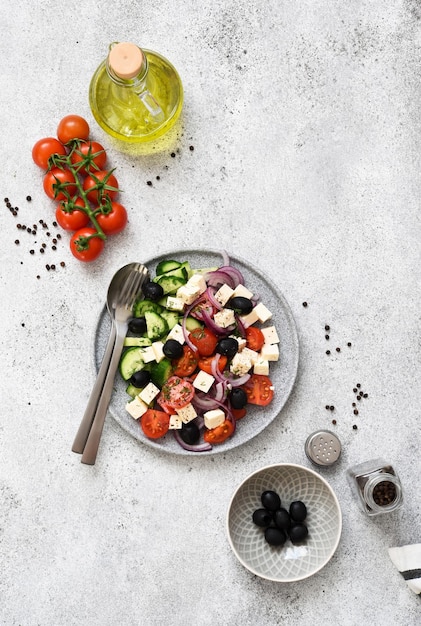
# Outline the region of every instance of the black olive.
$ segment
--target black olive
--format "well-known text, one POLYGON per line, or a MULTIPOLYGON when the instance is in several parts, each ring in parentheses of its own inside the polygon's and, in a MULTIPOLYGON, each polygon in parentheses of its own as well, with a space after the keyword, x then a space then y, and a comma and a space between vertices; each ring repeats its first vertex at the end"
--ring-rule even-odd
POLYGON ((228 338, 224 338, 219 341, 216 347, 216 350, 219 354, 227 356, 230 359, 232 359, 238 351, 239 346, 238 342, 235 338, 229 337, 228 338))
POLYGON ((139 370, 132 375, 130 379, 130 383, 134 386, 140 388, 144 387, 150 382, 151 378, 150 372, 146 370, 139 370))
POLYGON ((284 544, 287 538, 287 537, 283 530, 273 527, 268 527, 265 531, 265 538, 267 542, 271 545, 278 546, 284 544))
POLYGON ((272 516, 270 512, 266 509, 262 508, 255 510, 252 517, 253 521, 257 526, 262 527, 267 527, 271 524, 272 520, 272 516))
POLYGON ((140 317, 138 318, 132 318, 129 322, 128 327, 131 332, 141 335, 143 335, 146 331, 147 330, 146 321, 145 317, 140 317))
POLYGON ((229 394, 229 398, 231 403, 232 408, 237 409, 242 409, 247 403, 247 395, 244 389, 238 387, 232 389, 229 394))
POLYGON ((291 521, 290 516, 288 512, 285 508, 280 508, 279 510, 275 511, 274 516, 274 521, 277 527, 281 529, 286 532, 288 532, 291 525, 291 521))
POLYGON ((193 422, 189 422, 182 425, 181 432, 180 430, 180 435, 183 441, 188 444, 193 445, 197 443, 200 438, 200 430, 198 426, 193 422))
POLYGON ((165 356, 170 359, 175 359, 180 358, 183 354, 183 348, 182 344, 178 341, 174 339, 168 339, 165 343, 162 349, 165 356))
POLYGON ((162 298, 164 294, 164 291, 162 286, 152 281, 148 281, 150 282, 145 282, 142 288, 142 291, 145 297, 146 298, 153 301, 156 301, 162 298))
POLYGON ((269 490, 262 492, 261 499, 262 505, 266 508, 271 511, 275 511, 281 507, 281 500, 279 496, 276 492, 269 490))
POLYGON ((302 522, 306 519, 307 515, 307 511, 306 507, 304 503, 300 501, 295 501, 290 504, 289 511, 291 519, 296 522, 302 522))
POLYGON ((292 525, 289 531, 289 537, 292 543, 297 543, 301 542, 306 539, 308 534, 308 530, 306 525, 301 523, 296 524, 292 525))
POLYGON ((236 312, 241 315, 246 315, 251 312, 254 307, 253 302, 249 299, 245 297, 241 296, 235 296, 228 301, 224 307, 232 309, 236 312))

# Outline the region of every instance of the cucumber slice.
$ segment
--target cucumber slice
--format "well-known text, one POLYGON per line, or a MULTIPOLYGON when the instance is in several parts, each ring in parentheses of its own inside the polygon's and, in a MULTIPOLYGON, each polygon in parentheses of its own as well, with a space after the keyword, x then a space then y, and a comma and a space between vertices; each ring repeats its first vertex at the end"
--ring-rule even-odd
POLYGON ((126 389, 126 391, 129 396, 134 399, 142 390, 142 388, 138 388, 131 384, 129 384, 126 389))
POLYGON ((180 320, 180 316, 176 312, 169 310, 163 310, 161 314, 160 315, 166 320, 168 325, 168 329, 171 330, 180 320))
POLYGON ((152 311, 159 314, 164 309, 159 303, 146 299, 141 299, 136 302, 133 309, 133 313, 134 317, 143 317, 146 311, 152 311))
POLYGON ((147 337, 153 341, 158 339, 165 335, 169 332, 168 322, 162 316, 155 312, 151 311, 147 311, 144 313, 147 327, 147 337))
POLYGON ((203 328, 204 325, 198 320, 192 316, 188 316, 186 319, 186 324, 185 322, 186 330, 191 331, 198 328, 203 328))
POLYGON ((161 275, 178 268, 180 267, 181 263, 174 260, 166 260, 159 262, 156 268, 156 274, 157 276, 161 275))
POLYGON ((180 277, 168 275, 167 274, 157 278, 159 279, 156 281, 161 285, 164 291, 164 294, 174 294, 180 286, 186 284, 186 279, 180 277))
POLYGON ((172 365, 170 359, 165 358, 158 363, 153 363, 150 368, 151 380, 157 387, 161 388, 171 375, 172 371, 172 365))
POLYGON ((149 346, 153 343, 152 342, 149 338, 145 337, 126 337, 124 341, 124 347, 145 347, 149 346))
POLYGON ((187 282, 188 277, 186 268, 182 266, 179 267, 164 274, 159 275, 154 278, 153 281, 159 283, 162 278, 165 277, 175 277, 184 279, 184 282, 187 282))
POLYGON ((143 358, 143 348, 139 347, 129 347, 123 354, 120 360, 119 366, 119 370, 121 375, 124 380, 129 380, 134 373, 144 368, 145 364, 143 358))

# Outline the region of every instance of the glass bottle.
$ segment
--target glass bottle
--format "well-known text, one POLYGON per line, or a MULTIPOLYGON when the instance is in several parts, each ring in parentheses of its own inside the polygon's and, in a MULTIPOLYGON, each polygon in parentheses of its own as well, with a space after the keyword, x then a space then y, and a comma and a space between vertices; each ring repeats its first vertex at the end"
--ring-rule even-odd
POLYGON ((102 62, 92 77, 89 90, 89 101, 92 112, 99 125, 112 136, 123 141, 134 143, 153 141, 168 132, 179 118, 183 104, 183 87, 178 73, 168 60, 155 52, 144 50, 132 43, 116 43, 110 44, 108 57, 102 62))
POLYGON ((391 464, 381 459, 374 459, 357 465, 352 467, 347 470, 347 478, 352 491, 358 500, 363 511, 369 516, 374 516, 394 511, 400 508, 403 504, 403 495, 401 483, 399 478, 391 464))

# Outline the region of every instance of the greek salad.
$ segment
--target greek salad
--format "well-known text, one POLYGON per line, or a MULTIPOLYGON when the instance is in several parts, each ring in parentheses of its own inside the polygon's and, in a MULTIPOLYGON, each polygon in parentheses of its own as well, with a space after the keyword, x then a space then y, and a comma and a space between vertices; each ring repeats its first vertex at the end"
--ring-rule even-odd
POLYGON ((234 435, 239 420, 246 419, 249 405, 266 406, 272 401, 275 392, 270 376, 270 365, 279 360, 279 337, 272 321, 272 313, 246 285, 241 271, 231 264, 225 254, 222 266, 196 269, 187 260, 182 262, 169 259, 158 262, 153 279, 143 285, 142 295, 135 303, 119 367, 129 397, 125 406, 128 413, 138 422, 145 436, 153 440, 172 435, 184 449, 194 452, 208 451, 234 435))

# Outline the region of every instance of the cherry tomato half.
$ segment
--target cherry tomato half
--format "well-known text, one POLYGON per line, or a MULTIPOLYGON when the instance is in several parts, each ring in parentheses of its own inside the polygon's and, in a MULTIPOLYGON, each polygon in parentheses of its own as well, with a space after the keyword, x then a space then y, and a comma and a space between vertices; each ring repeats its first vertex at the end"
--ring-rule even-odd
POLYGON ((246 408, 236 409, 231 408, 231 412, 234 418, 237 420, 241 419, 245 417, 247 412, 246 408))
POLYGON ((195 390, 192 383, 176 375, 171 377, 163 384, 161 391, 165 404, 175 409, 181 409, 190 403, 195 394, 195 390))
POLYGON ((60 202, 56 209, 56 219, 61 228, 68 231, 76 231, 88 225, 90 220, 86 212, 77 208, 78 207, 85 207, 84 201, 80 198, 78 198, 74 201, 66 202, 60 202))
POLYGON ((260 351, 265 341, 264 335, 260 329, 253 326, 251 326, 246 329, 246 337, 247 347, 252 350, 256 351, 260 351))
POLYGON ((89 227, 84 227, 75 232, 72 236, 70 242, 70 248, 73 255, 78 259, 84 262, 90 262, 95 260, 101 253, 104 247, 104 240, 97 235, 97 231, 93 228, 89 227))
POLYGON ((46 171, 50 164, 49 160, 51 156, 55 155, 55 154, 63 156, 67 154, 63 144, 55 138, 51 137, 47 137, 37 141, 33 147, 32 152, 32 156, 34 163, 46 171))
POLYGON ((173 374, 176 376, 184 377, 193 374, 198 364, 198 358, 192 349, 189 346, 185 345, 183 347, 183 355, 178 359, 173 360, 173 367, 174 365, 173 374))
POLYGON ((214 354, 218 340, 218 338, 213 334, 211 330, 206 327, 201 328, 196 328, 191 331, 189 337, 190 340, 193 345, 196 346, 198 352, 200 356, 209 356, 214 354))
POLYGON ((157 439, 165 435, 169 429, 169 423, 170 417, 166 412, 153 409, 149 409, 141 416, 140 423, 141 427, 144 433, 148 438, 157 439))
POLYGON ((274 394, 272 382, 268 376, 252 374, 250 378, 243 386, 243 388, 247 395, 248 402, 255 405, 266 406, 272 401, 274 394))
POLYGON ((104 170, 106 164, 107 158, 105 150, 101 144, 95 141, 82 141, 73 150, 70 155, 70 159, 72 163, 77 169, 78 172, 82 174, 104 170))
POLYGON ((222 424, 213 429, 207 430, 205 431, 203 436, 204 440, 208 443, 215 444, 224 442, 228 438, 232 435, 234 431, 234 427, 233 423, 229 420, 225 420, 222 424))
POLYGON ((113 235, 122 231, 126 226, 128 219, 127 212, 124 206, 116 202, 110 201, 112 202, 106 204, 103 208, 103 212, 97 213, 96 218, 99 225, 106 235, 113 235))
POLYGON ((89 136, 89 126, 87 121, 79 115, 66 115, 59 123, 57 130, 57 137, 64 145, 74 139, 87 140, 89 136))
POLYGON ((114 200, 118 193, 118 182, 112 171, 100 170, 101 171, 92 172, 84 179, 83 188, 87 194, 88 199, 92 202, 100 204, 106 196, 114 200))
POLYGON ((45 174, 43 182, 44 191, 48 197, 59 201, 66 200, 74 196, 77 190, 75 179, 73 173, 69 170, 54 167, 45 174))
MULTIPOLYGON (((198 363, 199 368, 207 373, 212 375, 212 363, 214 356, 208 357, 200 357, 198 363)), ((224 355, 220 355, 218 363, 218 368, 220 372, 223 372, 227 364, 227 357, 224 355)))

